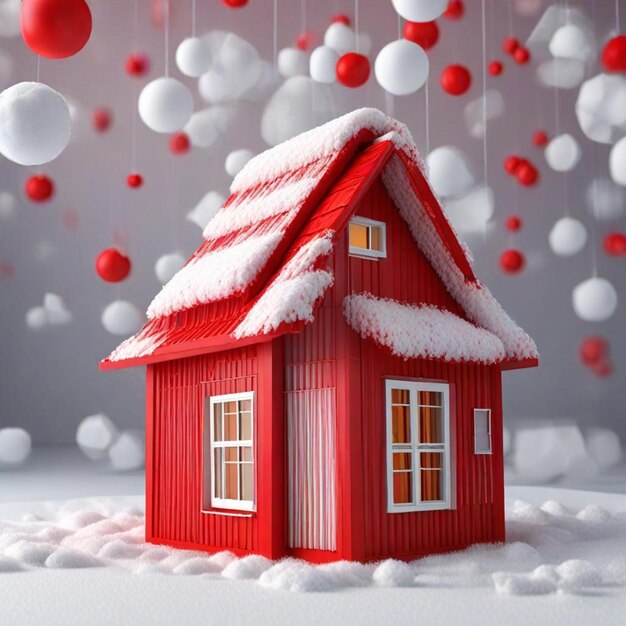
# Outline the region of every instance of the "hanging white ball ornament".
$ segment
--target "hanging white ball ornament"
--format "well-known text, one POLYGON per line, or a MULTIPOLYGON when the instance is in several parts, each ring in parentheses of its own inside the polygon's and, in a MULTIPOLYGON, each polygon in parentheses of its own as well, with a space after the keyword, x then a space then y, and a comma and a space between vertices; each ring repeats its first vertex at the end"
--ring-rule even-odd
POLYGON ((22 82, 6 89, 0 95, 0 153, 13 162, 27 166, 44 164, 53 160, 62 153, 69 141, 71 133, 71 118, 68 105, 62 95, 44 84, 35 82, 22 82))
POLYGON ((206 40, 196 37, 190 37, 183 40, 179 45, 176 52, 176 63, 179 70, 185 75, 191 77, 199 77, 209 69, 212 61, 211 50, 209 45, 206 40))
POLYGON ((323 45, 316 48, 312 53, 309 60, 309 69, 311 78, 316 82, 330 84, 336 82, 336 65, 340 55, 332 48, 325 45, 323 45))
POLYGON ((604 321, 610 318, 614 313, 617 307, 618 302, 618 298, 616 290, 610 282, 603 278, 593 277, 578 284, 574 289, 572 294, 574 310, 578 317, 585 321, 604 321))
POLYGON ((427 163, 429 172, 428 179, 436 194, 442 198, 448 198, 460 196, 468 192, 475 183, 474 177, 470 171, 465 155, 458 149, 452 146, 441 146, 431 151, 427 158, 427 163))
POLYGON ((101 317, 101 321, 105 329, 112 334, 125 336, 130 335, 137 331, 142 326, 143 317, 137 307, 128 301, 116 300, 108 305, 104 310, 101 317))
POLYGON ((405 19, 414 22, 429 22, 441 16, 448 6, 448 0, 392 0, 393 7, 399 15, 405 19))
POLYGON ((622 186, 626 186, 626 137, 624 137, 615 144, 610 151, 609 162, 610 175, 614 182, 622 186))
POLYGON ((309 63, 307 53, 296 48, 289 47, 283 49, 278 53, 277 62, 278 73, 285 78, 302 75, 307 75, 309 63))
POLYGON ((587 60, 593 53, 593 46, 589 39, 588 35, 578 26, 570 23, 560 27, 554 33, 550 41, 549 46, 550 53, 555 57, 559 58, 572 59, 583 61, 587 60))
POLYGON ((38 306, 30 309, 26 312, 25 317, 25 321, 27 326, 32 330, 40 330, 44 328, 48 325, 48 320, 47 316, 46 311, 43 306, 38 306))
POLYGON ((239 149, 231 152, 227 155, 225 162, 225 170, 228 175, 234 177, 241 171, 246 164, 253 156, 252 150, 244 149, 239 149))
POLYGON ((138 104, 139 115, 143 121, 151 130, 161 133, 171 133, 182 129, 189 120, 193 112, 193 99, 191 93, 187 87, 179 81, 170 77, 160 77, 147 84, 143 89, 139 97, 138 104))
POLYGON ((572 135, 565 133, 553 138, 545 149, 545 157, 548 164, 554 171, 565 172, 570 171, 577 165, 580 160, 582 153, 579 143, 572 135))
POLYGON ((429 61, 427 55, 421 47, 414 43, 405 39, 400 39, 387 44, 379 53, 375 62, 375 75, 378 82, 387 92, 397 96, 401 96, 414 93, 422 87, 428 78, 429 70, 429 61))
POLYGON ((346 25, 341 22, 334 22, 327 29, 324 36, 324 45, 330 47, 340 55, 350 52, 355 51, 356 47, 356 37, 354 31, 346 25))
POLYGON ((583 223, 570 217, 565 217, 558 220, 550 231, 549 238, 549 243, 552 250, 557 256, 568 256, 575 255, 583 249, 587 240, 587 231, 583 223))
POLYGON ((160 256, 155 265, 155 274, 162 285, 168 283, 179 270, 184 266, 186 259, 181 253, 171 253, 160 256))

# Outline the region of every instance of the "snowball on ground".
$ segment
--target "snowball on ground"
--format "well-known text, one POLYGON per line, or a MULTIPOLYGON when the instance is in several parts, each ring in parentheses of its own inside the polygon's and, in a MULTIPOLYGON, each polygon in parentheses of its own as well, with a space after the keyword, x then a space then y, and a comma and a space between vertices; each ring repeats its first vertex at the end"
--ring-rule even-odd
POLYGON ((362 337, 372 339, 379 345, 388 349, 396 356, 407 358, 439 358, 453 362, 468 361, 483 363, 494 363, 502 360, 505 356, 504 347, 498 338, 484 329, 479 328, 451 313, 433 306, 424 305, 420 306, 405 304, 389 299, 380 299, 368 294, 356 294, 345 298, 343 305, 344 314, 349 325, 362 337))
POLYGON ((31 437, 27 431, 18 427, 0 428, 0 465, 13 466, 23 463, 27 458, 31 451, 31 437))
POLYGON ((101 413, 85 417, 79 424, 76 434, 76 440, 79 447, 84 454, 88 457, 95 460, 101 459, 106 457, 107 451, 119 435, 117 428, 110 418, 104 414, 101 413))
POLYGON ((139 469, 144 466, 145 454, 145 438, 143 433, 130 430, 122 432, 120 435, 109 449, 108 454, 111 463, 116 470, 121 471, 139 469))

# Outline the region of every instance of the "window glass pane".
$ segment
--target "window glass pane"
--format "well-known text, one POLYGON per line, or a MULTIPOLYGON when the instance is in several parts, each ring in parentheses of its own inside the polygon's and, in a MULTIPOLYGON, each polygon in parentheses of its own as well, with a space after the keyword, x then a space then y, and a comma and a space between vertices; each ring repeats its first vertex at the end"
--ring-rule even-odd
POLYGON ((392 404, 409 404, 410 399, 409 394, 409 390, 403 389, 392 389, 391 393, 392 399, 392 404))
POLYGON ((253 460, 252 452, 252 448, 250 447, 242 447, 241 450, 241 460, 245 462, 252 462, 253 460))
POLYGON ((474 421, 475 433, 489 433, 489 412, 485 410, 474 410, 474 421))
POLYGON ((392 443, 410 443, 411 439, 410 426, 410 407, 406 406, 392 406, 392 443))
POLYGON ((487 454, 491 453, 491 438, 490 434, 486 433, 477 433, 475 437, 475 453, 480 454, 487 454))
POLYGON ((249 412, 244 412, 240 414, 240 431, 239 440, 252 440, 252 414, 249 412))
POLYGON ((219 498, 223 498, 222 491, 222 449, 216 448, 214 451, 214 487, 215 497, 219 498))
POLYGON ((238 461, 238 447, 228 447, 224 448, 225 462, 230 463, 238 461))
POLYGON ((224 441, 230 441, 237 440, 237 420, 238 416, 236 412, 234 413, 228 413, 224 412, 224 441))
POLYGON ((249 463, 245 463, 240 466, 241 472, 241 495, 240 499, 242 500, 253 501, 253 465, 249 463))
POLYGON ((411 472, 393 472, 393 502, 396 504, 404 504, 412 502, 412 476, 411 472))
POLYGON ((443 487, 442 483, 443 477, 443 453, 421 453, 420 458, 421 470, 420 475, 421 501, 425 502, 430 501, 438 501, 443 499, 443 487))
POLYGON ((418 391, 418 403, 423 406, 442 406, 442 393, 437 391, 418 391))
POLYGON ((419 443, 443 443, 442 412, 442 408, 422 407, 419 410, 419 443))
POLYGON ((249 400, 243 400, 239 401, 239 411, 251 411, 251 400, 247 399, 249 400))
POLYGON ((393 470, 409 470, 412 468, 411 461, 411 453, 393 453, 393 470))
POLYGON ((222 441, 222 404, 213 404, 214 428, 214 441, 222 441))
POLYGON ((224 403, 224 412, 227 413, 236 413, 237 411, 237 402, 235 401, 229 401, 224 403))
POLYGON ((354 223, 350 223, 349 228, 349 243, 350 247, 365 249, 369 248, 368 247, 368 228, 361 224, 354 223))
POLYGON ((378 251, 382 251, 382 237, 381 228, 377 226, 372 226, 369 228, 370 236, 370 240, 369 244, 370 249, 378 251))
POLYGON ((238 463, 226 463, 224 468, 225 476, 225 499, 239 499, 238 494, 238 470, 239 466, 238 463))

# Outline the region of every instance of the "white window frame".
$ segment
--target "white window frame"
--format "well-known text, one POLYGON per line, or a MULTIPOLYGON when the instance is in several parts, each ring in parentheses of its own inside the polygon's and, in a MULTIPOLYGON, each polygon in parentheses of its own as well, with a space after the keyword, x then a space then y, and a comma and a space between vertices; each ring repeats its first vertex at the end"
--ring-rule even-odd
POLYGON ((387 507, 388 513, 395 513, 440 510, 452 508, 452 475, 451 454, 449 385, 446 383, 385 379, 386 419, 387 423, 386 436, 387 462, 387 507), (419 391, 427 391, 442 392, 442 402, 443 440, 442 444, 419 444, 418 439, 419 429, 417 395, 419 391), (421 452, 439 452, 443 453, 442 482, 443 500, 420 502, 421 485, 419 461, 421 452), (392 444, 392 389, 408 390, 410 397, 410 426, 411 440, 410 444, 392 444), (405 451, 411 453, 411 465, 413 496, 413 503, 393 503, 393 451, 405 451))
MULTIPOLYGON (((378 221, 363 217, 355 216, 350 220, 350 224, 356 224, 368 227, 368 242, 369 240, 369 231, 372 227, 376 227, 380 228, 381 234, 382 249, 380 251, 376 250, 354 247, 349 245, 349 254, 353 256, 376 258, 386 258, 387 254, 386 241, 386 226, 385 222, 378 221)), ((350 234, 348 225, 348 244, 350 234)))
POLYGON ((493 454, 492 420, 491 415, 491 409, 485 408, 474 408, 473 415, 474 423, 473 421, 474 435, 474 453, 477 455, 489 455, 493 454), (479 412, 487 414, 487 432, 489 445, 487 450, 479 450, 477 444, 477 424, 476 417, 479 412))
MULTIPOLYGON (((203 463, 207 462, 208 455, 209 470, 204 467, 203 475, 210 479, 210 507, 218 509, 229 509, 239 511, 248 511, 252 512, 256 510, 256 465, 255 432, 254 426, 255 422, 255 412, 254 391, 214 396, 209 397, 209 415, 208 426, 210 435, 209 454, 203 453, 203 463), (215 496, 215 449, 248 446, 252 449, 253 500, 242 500, 219 498, 215 496), (251 410, 251 440, 238 440, 216 442, 214 439, 215 413, 214 407, 218 404, 244 400, 250 400, 251 410)), ((222 471, 222 477, 225 477, 225 467, 222 471)), ((239 432, 239 418, 236 425, 239 432)), ((206 502, 204 502, 204 507, 206 511, 206 502)))

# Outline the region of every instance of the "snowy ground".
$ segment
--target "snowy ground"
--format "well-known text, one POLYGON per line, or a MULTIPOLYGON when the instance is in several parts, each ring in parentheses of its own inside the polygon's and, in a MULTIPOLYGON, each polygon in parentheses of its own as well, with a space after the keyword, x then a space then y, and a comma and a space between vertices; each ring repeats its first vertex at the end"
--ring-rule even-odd
POLYGON ((291 561, 275 564, 258 557, 237 560, 225 553, 214 556, 166 549, 143 543, 142 496, 120 495, 142 481, 140 475, 114 475, 97 466, 80 465, 80 457, 47 455, 37 458, 27 472, 0 473, 0 499, 16 496, 0 508, 0 577, 0 623, 5 624, 219 624, 379 624, 404 625, 421 623, 454 624, 623 624, 626 611, 626 499, 625 495, 538 487, 511 486, 507 493, 507 526, 509 542, 504 546, 480 546, 459 554, 428 558, 408 565, 392 562, 369 566, 342 564, 314 568, 291 561), (106 496, 85 498, 98 487, 106 496), (75 499, 53 501, 64 492, 75 499))

